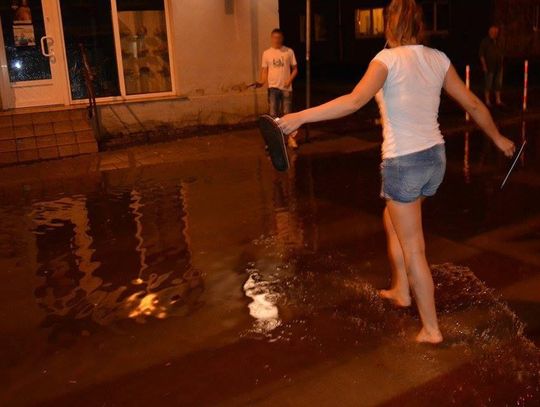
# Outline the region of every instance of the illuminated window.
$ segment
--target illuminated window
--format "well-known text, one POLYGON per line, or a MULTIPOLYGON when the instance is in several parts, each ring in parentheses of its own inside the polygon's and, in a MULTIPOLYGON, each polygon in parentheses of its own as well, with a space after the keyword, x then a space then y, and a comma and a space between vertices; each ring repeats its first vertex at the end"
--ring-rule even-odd
POLYGON ((355 18, 356 26, 356 38, 362 38, 372 36, 380 36, 384 35, 384 8, 375 8, 373 9, 357 9, 355 18))
POLYGON ((164 0, 117 0, 118 19, 122 52, 122 64, 124 73, 126 93, 128 95, 168 92, 172 91, 169 46, 165 5, 164 0))

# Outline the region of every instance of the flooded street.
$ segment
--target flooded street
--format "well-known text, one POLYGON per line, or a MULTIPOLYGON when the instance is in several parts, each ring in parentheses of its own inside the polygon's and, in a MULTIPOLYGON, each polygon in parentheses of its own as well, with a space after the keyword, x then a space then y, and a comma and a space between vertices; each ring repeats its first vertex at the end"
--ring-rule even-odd
MULTIPOLYGON (((510 164, 478 133, 456 134, 447 138, 448 173, 439 194, 425 205, 425 221, 429 259, 432 264, 445 343, 438 347, 417 345, 412 341, 421 324, 415 309, 395 309, 378 297, 376 289, 388 287, 390 277, 381 214, 378 137, 371 135, 320 140, 300 147, 290 174, 278 174, 271 168, 255 130, 134 148, 88 157, 0 170, 0 406, 109 406, 142 405, 167 406, 331 406, 536 406, 540 404, 540 137, 538 122, 528 122, 525 131, 529 142, 525 155, 503 192, 498 188, 510 164)), ((522 136, 521 124, 504 129, 517 142, 522 136)))

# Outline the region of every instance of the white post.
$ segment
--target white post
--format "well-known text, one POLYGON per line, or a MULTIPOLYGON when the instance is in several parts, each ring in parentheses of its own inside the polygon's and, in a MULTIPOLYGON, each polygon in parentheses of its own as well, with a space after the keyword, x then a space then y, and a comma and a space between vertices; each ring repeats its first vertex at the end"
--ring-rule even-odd
POLYGON ((470 133, 466 131, 465 135, 464 156, 464 168, 463 166, 465 182, 470 185, 471 179, 470 157, 470 133))
POLYGON ((524 67, 524 83, 523 104, 523 112, 527 111, 528 99, 528 70, 529 64, 528 60, 525 60, 524 67))
POLYGON ((311 23, 312 19, 311 14, 311 0, 306 0, 306 106, 307 108, 311 107, 311 30, 311 23))

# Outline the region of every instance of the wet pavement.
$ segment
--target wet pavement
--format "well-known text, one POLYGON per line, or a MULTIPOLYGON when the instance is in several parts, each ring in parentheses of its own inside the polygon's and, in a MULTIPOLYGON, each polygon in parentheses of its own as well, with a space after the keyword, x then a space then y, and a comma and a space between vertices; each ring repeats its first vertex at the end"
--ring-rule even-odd
MULTIPOLYGON (((97 155, 0 170, 0 406, 120 406, 131 405, 240 406, 244 405, 393 406, 534 406, 540 404, 540 186, 540 150, 538 122, 530 121, 525 130, 530 146, 506 190, 498 190, 509 163, 478 133, 454 133, 447 139, 448 175, 439 195, 426 203, 425 222, 445 343, 440 347, 420 346, 411 341, 419 327, 416 310, 396 310, 378 298, 376 291, 390 282, 381 218, 378 141, 376 135, 330 137, 302 146, 289 174, 274 173, 253 130, 139 147, 97 155)), ((523 137, 521 124, 504 129, 516 141, 523 137)))

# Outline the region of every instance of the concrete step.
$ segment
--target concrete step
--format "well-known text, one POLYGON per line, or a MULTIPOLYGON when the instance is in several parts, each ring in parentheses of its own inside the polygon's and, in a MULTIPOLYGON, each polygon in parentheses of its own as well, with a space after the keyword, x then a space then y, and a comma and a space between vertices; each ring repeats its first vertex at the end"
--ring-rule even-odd
POLYGON ((63 108, 51 110, 18 110, 0 113, 0 166, 66 157, 98 152, 98 148, 92 125, 88 118, 86 108, 63 108))

